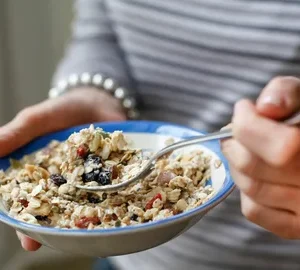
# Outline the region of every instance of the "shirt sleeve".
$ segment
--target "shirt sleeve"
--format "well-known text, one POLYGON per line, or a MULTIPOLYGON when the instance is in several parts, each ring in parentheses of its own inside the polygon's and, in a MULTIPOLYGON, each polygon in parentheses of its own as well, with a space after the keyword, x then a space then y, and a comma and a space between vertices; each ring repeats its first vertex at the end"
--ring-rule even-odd
POLYGON ((72 74, 81 74, 85 72, 94 73, 100 73, 117 81, 119 85, 129 88, 131 88, 131 82, 130 75, 116 37, 109 19, 105 4, 105 0, 77 0, 75 4, 75 19, 73 23, 71 39, 66 49, 64 58, 62 60, 59 64, 53 78, 53 84, 56 84, 59 80, 63 79, 72 74))

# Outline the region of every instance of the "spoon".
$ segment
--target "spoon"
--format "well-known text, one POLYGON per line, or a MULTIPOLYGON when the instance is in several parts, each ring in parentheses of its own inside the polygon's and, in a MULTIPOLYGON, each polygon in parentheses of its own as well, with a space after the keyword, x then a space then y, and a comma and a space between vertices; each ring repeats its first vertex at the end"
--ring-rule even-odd
MULTIPOLYGON (((153 170, 156 160, 173 151, 184 147, 205 142, 207 141, 223 139, 227 138, 231 138, 233 135, 232 129, 225 129, 220 131, 212 133, 205 135, 196 136, 188 139, 177 142, 166 147, 161 150, 154 155, 150 158, 145 166, 135 176, 128 180, 114 185, 94 186, 76 185, 77 188, 82 189, 88 191, 114 191, 122 189, 139 180, 144 178, 153 170)), ((300 124, 300 111, 291 117, 282 122, 288 125, 295 125, 300 124)))

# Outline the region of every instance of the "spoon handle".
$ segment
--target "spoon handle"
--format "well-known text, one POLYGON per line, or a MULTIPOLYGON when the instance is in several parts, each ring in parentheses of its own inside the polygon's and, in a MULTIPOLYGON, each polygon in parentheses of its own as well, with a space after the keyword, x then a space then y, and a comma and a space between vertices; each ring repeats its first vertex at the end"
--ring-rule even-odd
MULTIPOLYGON (((164 148, 151 158, 151 160, 155 160, 160 157, 168 153, 177 149, 192 145, 201 143, 212 140, 218 140, 232 137, 233 135, 232 129, 225 129, 223 130, 205 135, 196 136, 185 140, 180 141, 164 148)), ((282 122, 288 125, 296 125, 300 123, 300 112, 298 112, 291 117, 282 122)))
POLYGON ((196 136, 188 139, 183 140, 168 146, 164 148, 151 158, 151 160, 154 160, 164 155, 177 149, 196 144, 202 143, 207 141, 223 139, 232 137, 232 130, 230 129, 227 129, 216 132, 207 134, 207 135, 196 136))

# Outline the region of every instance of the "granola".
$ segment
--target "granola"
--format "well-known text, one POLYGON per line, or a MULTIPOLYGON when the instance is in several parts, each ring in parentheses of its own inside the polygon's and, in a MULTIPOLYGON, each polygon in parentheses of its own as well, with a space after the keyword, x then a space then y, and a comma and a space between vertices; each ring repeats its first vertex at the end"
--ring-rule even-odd
POLYGON ((163 219, 194 208, 206 202, 214 193, 213 187, 205 184, 210 177, 210 157, 199 150, 195 150, 182 154, 170 155, 158 160, 153 171, 143 180, 117 192, 89 192, 75 188, 77 184, 92 185, 106 185, 118 183, 125 181, 135 175, 149 159, 149 154, 145 153, 140 149, 131 148, 124 134, 119 131, 108 133, 91 125, 90 127, 73 134, 64 142, 53 141, 46 147, 19 160, 12 160, 10 168, 6 171, 0 171, 0 195, 5 206, 9 211, 9 215, 17 219, 31 224, 68 229, 95 229, 128 226, 163 219))

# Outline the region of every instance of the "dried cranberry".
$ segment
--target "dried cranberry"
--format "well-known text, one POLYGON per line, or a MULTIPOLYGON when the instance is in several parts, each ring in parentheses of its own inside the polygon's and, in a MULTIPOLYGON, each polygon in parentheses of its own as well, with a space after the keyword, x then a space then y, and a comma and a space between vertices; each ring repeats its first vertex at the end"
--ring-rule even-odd
POLYGON ((78 156, 82 158, 86 158, 86 157, 88 154, 89 150, 87 146, 86 145, 82 145, 78 147, 77 152, 78 156))
POLYGON ((29 203, 26 199, 20 199, 19 201, 23 207, 27 208, 29 203))
POLYGON ((50 177, 50 178, 55 185, 60 186, 66 183, 67 183, 67 181, 62 175, 56 174, 52 174, 50 177))
POLYGON ((111 184, 111 172, 109 171, 103 171, 99 173, 98 177, 99 178, 95 181, 102 185, 107 185, 111 184))
POLYGON ((157 199, 163 200, 162 199, 162 197, 160 193, 159 193, 156 195, 146 204, 145 209, 147 210, 152 208, 153 206, 153 202, 157 199))
POLYGON ((134 214, 129 218, 133 221, 137 221, 138 217, 138 215, 134 214))
POLYGON ((75 222, 75 226, 79 228, 84 229, 88 228, 89 224, 98 225, 102 224, 101 223, 100 219, 98 218, 100 217, 84 217, 79 220, 75 222))
POLYGON ((101 202, 100 197, 95 194, 91 194, 89 193, 87 197, 88 201, 91 203, 92 203, 96 204, 101 202))

